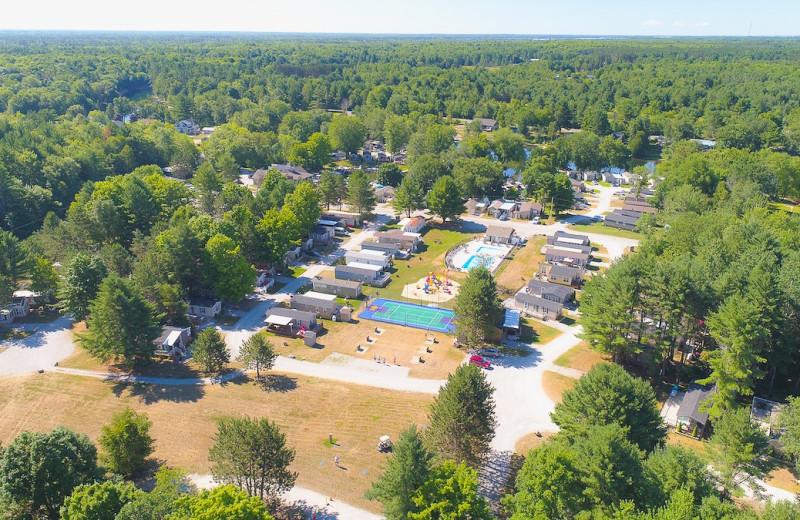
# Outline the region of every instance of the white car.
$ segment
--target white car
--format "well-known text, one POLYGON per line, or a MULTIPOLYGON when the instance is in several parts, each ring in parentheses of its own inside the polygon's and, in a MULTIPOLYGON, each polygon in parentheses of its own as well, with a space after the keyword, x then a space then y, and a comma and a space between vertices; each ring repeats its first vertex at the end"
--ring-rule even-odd
POLYGON ((486 347, 481 350, 481 355, 485 357, 497 357, 501 356, 501 353, 498 348, 494 347, 486 347))

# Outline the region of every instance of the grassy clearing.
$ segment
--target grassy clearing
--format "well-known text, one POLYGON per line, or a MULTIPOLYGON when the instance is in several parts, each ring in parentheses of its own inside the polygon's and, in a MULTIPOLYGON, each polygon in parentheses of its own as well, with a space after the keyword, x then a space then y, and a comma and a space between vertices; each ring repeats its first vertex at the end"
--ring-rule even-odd
POLYGON ((560 356, 554 362, 555 365, 578 370, 586 372, 594 366, 601 363, 606 363, 610 361, 608 357, 590 348, 585 340, 577 345, 560 356))
POLYGON ((47 431, 62 424, 97 440, 102 425, 127 406, 146 413, 153 422, 151 433, 156 440, 154 458, 189 472, 209 473, 208 451, 219 419, 234 416, 269 417, 287 433, 288 444, 296 449, 296 457, 291 469, 299 473, 297 484, 338 498, 355 506, 374 511, 379 510, 379 504, 365 500, 363 495, 382 469, 386 455, 375 450, 379 436, 389 434, 394 441, 409 424, 426 424, 427 407, 433 401, 431 396, 377 389, 275 373, 271 375, 272 390, 267 391, 245 379, 222 386, 162 387, 123 384, 62 374, 48 373, 29 377, 0 379, 0 440, 6 445, 19 433, 26 430, 47 431), (332 447, 324 444, 331 432, 340 446, 332 447), (336 468, 332 462, 335 455, 340 455, 343 469, 336 468))
MULTIPOLYGON (((423 237, 424 243, 418 253, 414 254, 407 260, 399 259, 395 260, 393 268, 389 271, 392 275, 392 280, 385 288, 364 287, 364 294, 373 295, 377 292, 380 297, 397 300, 406 300, 402 296, 402 291, 405 285, 416 282, 427 275, 431 271, 442 272, 445 266, 445 256, 448 250, 463 242, 473 239, 474 235, 456 230, 446 229, 439 227, 431 227, 423 237)), ((467 274, 458 272, 450 272, 450 277, 457 281, 463 280, 467 274)), ((447 302, 442 302, 441 307, 452 308, 454 300, 447 302)))
POLYGON ((791 464, 781 463, 778 467, 769 473, 766 480, 767 484, 789 491, 796 494, 800 494, 800 486, 795 468, 791 464))
POLYGON ((572 388, 575 384, 576 380, 558 373, 550 371, 545 371, 542 376, 542 385, 546 395, 555 403, 560 403, 562 400, 564 392, 572 388))
POLYGON ((792 204, 784 203, 769 203, 770 207, 773 209, 780 210, 792 213, 796 213, 796 214, 800 213, 800 206, 792 204))
POLYGON ((570 231, 578 232, 593 233, 632 239, 641 240, 642 236, 640 233, 606 226, 598 222, 597 223, 585 224, 569 224, 570 231))
POLYGON ((520 323, 521 328, 520 339, 524 342, 530 343, 545 344, 549 342, 561 334, 562 332, 539 321, 529 318, 521 318, 520 323))
POLYGON ((236 324, 239 320, 241 316, 221 313, 215 316, 214 319, 215 323, 221 326, 232 326, 236 324))
POLYGON ((414 377, 432 379, 444 379, 463 361, 465 354, 452 346, 451 336, 441 333, 434 333, 438 343, 431 345, 426 343, 425 330, 356 318, 351 323, 324 321, 325 330, 317 337, 317 344, 313 347, 306 346, 301 339, 274 336, 273 342, 279 354, 319 363, 335 352, 372 362, 374 356, 386 359, 387 363, 410 367, 409 376, 414 377), (410 364, 411 358, 421 354, 424 364, 410 364), (376 327, 383 331, 379 336, 375 334, 376 327), (359 352, 357 348, 359 344, 366 349, 359 352), (367 336, 376 341, 367 342, 367 336), (430 347, 430 354, 425 350, 430 347))
POLYGON ((542 236, 530 238, 524 248, 515 248, 513 251, 513 257, 509 260, 504 261, 495 277, 500 292, 503 297, 507 297, 516 292, 522 286, 529 282, 533 273, 538 271, 538 266, 539 262, 544 260, 544 256, 539 252, 546 241, 546 237, 542 236))
POLYGON ((555 432, 540 432, 539 436, 535 432, 527 435, 519 439, 515 444, 514 452, 526 457, 530 450, 537 448, 555 434, 555 432))

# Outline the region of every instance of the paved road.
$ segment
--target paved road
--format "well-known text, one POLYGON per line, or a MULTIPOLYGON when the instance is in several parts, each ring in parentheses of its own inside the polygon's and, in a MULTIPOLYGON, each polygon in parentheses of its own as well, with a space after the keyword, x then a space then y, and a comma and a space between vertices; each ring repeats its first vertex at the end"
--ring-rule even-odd
POLYGON ((41 369, 45 369, 70 356, 74 351, 74 345, 72 341, 71 326, 73 321, 71 317, 61 317, 50 323, 24 324, 15 326, 18 330, 37 331, 25 339, 1 342, 0 346, 8 349, 0 354, 0 376, 22 375, 35 373, 41 369))

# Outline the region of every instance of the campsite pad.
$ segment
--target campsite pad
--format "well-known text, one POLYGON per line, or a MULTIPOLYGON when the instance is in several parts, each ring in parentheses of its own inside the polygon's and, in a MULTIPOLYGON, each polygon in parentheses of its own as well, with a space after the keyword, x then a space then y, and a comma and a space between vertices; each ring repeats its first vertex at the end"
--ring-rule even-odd
POLYGON ((379 298, 373 301, 361 312, 360 317, 371 320, 413 327, 431 331, 450 333, 455 333, 454 314, 452 310, 424 306, 379 298))

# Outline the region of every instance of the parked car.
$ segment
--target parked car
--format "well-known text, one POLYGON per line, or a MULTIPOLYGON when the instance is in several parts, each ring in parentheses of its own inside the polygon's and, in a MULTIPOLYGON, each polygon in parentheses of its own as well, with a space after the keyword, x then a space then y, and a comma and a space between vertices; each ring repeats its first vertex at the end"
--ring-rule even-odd
POLYGON ((491 366, 489 362, 485 360, 481 357, 476 355, 474 355, 470 357, 469 363, 474 364, 482 368, 487 369, 491 366))
POLYGON ((604 218, 601 216, 594 216, 590 218, 592 222, 603 222, 604 218))
POLYGON ((535 217, 532 219, 532 223, 535 224, 540 224, 541 222, 541 221, 540 217, 535 217))
POLYGON ((316 258, 321 258, 321 255, 317 252, 313 250, 309 250, 311 251, 308 251, 308 255, 309 255, 316 258))
POLYGON ((334 229, 335 235, 340 236, 349 236, 350 234, 345 228, 340 226, 335 226, 334 229))
POLYGON ((501 354, 500 350, 496 347, 486 347, 481 350, 481 355, 485 357, 497 357, 501 356, 501 354))

